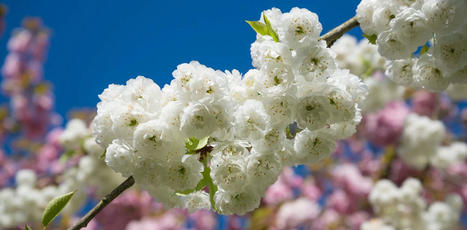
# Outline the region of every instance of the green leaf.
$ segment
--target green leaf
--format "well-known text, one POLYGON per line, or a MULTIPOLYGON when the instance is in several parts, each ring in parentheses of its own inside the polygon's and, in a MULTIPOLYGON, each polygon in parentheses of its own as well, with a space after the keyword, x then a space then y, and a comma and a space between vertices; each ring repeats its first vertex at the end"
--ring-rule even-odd
POLYGON ((267 28, 265 24, 259 21, 246 21, 257 33, 263 35, 267 35, 267 28))
POLYGON ((43 214, 42 219, 42 224, 44 227, 48 226, 50 222, 52 222, 54 218, 58 215, 71 199, 75 192, 75 191, 54 198, 48 203, 43 214))
POLYGON ((206 177, 205 178, 203 174, 203 177, 198 183, 195 188, 191 189, 188 189, 184 191, 176 192, 177 195, 187 195, 194 192, 202 190, 203 188, 207 186, 209 182, 206 177))
POLYGON ((199 142, 200 141, 196 138, 192 137, 191 138, 187 138, 185 141, 185 146, 188 151, 188 152, 193 151, 194 151, 197 146, 199 142))
POLYGON ((103 153, 99 156, 99 159, 103 160, 104 158, 105 160, 106 154, 106 148, 103 153))
POLYGON ((376 44, 377 36, 376 34, 371 35, 363 34, 364 37, 368 39, 369 43, 374 44, 376 44))
POLYGON ((263 18, 265 22, 267 28, 268 34, 269 35, 272 37, 275 42, 279 42, 279 39, 277 33, 274 31, 270 22, 266 16, 267 15, 263 14, 263 18))
POLYGON ((279 39, 277 34, 272 27, 272 25, 264 13, 263 15, 263 19, 265 23, 258 21, 246 21, 257 33, 263 35, 263 36, 267 35, 272 37, 275 42, 279 42, 279 39))
POLYGON ((205 137, 200 140, 199 141, 195 149, 194 149, 195 151, 199 150, 203 148, 208 144, 209 136, 207 136, 205 137))
POLYGON ((31 228, 27 225, 25 225, 25 230, 31 230, 31 228))
POLYGON ((429 46, 427 46, 426 44, 421 48, 420 53, 420 55, 422 55, 428 51, 429 50, 429 46))
POLYGON ((205 147, 208 143, 210 137, 208 136, 207 136, 199 140, 196 138, 195 137, 187 138, 185 142, 185 146, 187 150, 187 153, 185 154, 195 154, 196 152, 197 151, 205 147))

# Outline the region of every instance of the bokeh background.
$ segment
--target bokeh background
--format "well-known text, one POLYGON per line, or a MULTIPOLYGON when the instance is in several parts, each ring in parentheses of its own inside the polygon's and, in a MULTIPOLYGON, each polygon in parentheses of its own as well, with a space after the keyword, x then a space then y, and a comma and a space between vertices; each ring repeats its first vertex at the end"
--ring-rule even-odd
MULTIPOLYGON (((66 119, 67 111, 84 107, 94 107, 98 101, 98 96, 110 83, 123 84, 128 79, 141 75, 151 78, 162 87, 172 79, 172 72, 178 64, 196 60, 209 67, 221 70, 238 69, 242 74, 251 68, 250 45, 255 39, 255 33, 243 20, 259 20, 261 11, 274 7, 286 12, 293 7, 302 7, 318 14, 323 27, 323 34, 355 15, 355 10, 360 0, 345 0, 323 1, 318 0, 298 1, 153 1, 89 0, 72 1, 54 0, 43 1, 31 0, 7 0, 3 2, 8 6, 5 31, 0 40, 0 55, 2 64, 7 53, 6 44, 14 28, 20 27, 24 17, 32 16, 41 18, 43 22, 52 32, 48 57, 44 66, 44 78, 54 84, 55 102, 55 110, 66 119)), ((349 33, 361 38, 361 32, 357 27, 349 33)))

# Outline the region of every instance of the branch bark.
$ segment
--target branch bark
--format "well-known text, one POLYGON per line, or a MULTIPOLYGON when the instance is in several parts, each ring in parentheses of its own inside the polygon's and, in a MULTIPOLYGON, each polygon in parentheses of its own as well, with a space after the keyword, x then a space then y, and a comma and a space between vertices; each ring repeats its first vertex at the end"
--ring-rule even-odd
POLYGON ((333 43, 344 34, 353 28, 359 25, 359 23, 356 18, 355 16, 353 17, 342 24, 333 29, 319 38, 322 40, 325 40, 327 44, 328 47, 332 46, 333 43))
POLYGON ((135 182, 134 178, 131 176, 128 178, 118 186, 110 193, 103 197, 99 203, 84 216, 76 223, 67 230, 78 230, 87 226, 88 223, 101 211, 111 202, 122 193, 127 189, 132 186, 135 182))

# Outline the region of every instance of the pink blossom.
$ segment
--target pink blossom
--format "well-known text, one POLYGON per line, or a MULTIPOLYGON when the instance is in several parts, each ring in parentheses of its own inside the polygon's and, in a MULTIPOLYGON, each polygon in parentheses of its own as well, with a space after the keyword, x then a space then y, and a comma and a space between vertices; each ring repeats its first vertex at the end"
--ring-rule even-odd
POLYGON ((134 221, 130 222, 126 228, 126 230, 179 230, 183 226, 183 222, 174 214, 170 212, 165 212, 162 216, 155 218, 149 218, 147 217, 139 221, 134 221))
POLYGON ((338 228, 340 221, 340 216, 335 210, 331 209, 326 209, 320 216, 313 221, 310 229, 317 230, 327 230, 332 228, 333 229, 345 229, 343 228, 338 228))
POLYGON ((391 166, 391 170, 389 178, 391 180, 396 184, 400 184, 408 178, 413 177, 419 173, 419 171, 409 166, 399 159, 395 159, 392 163, 391 166))
POLYGON ((268 205, 274 205, 280 203, 293 197, 293 192, 291 188, 281 180, 278 180, 266 190, 266 192, 265 196, 262 200, 268 205))
POLYGON ((32 42, 33 36, 28 30, 22 29, 12 36, 8 42, 7 46, 9 50, 9 51, 22 53, 27 51, 28 48, 31 42, 32 42))
POLYGON ((302 195, 308 198, 308 199, 315 200, 315 201, 318 200, 322 193, 321 192, 320 188, 315 184, 313 180, 305 180, 301 187, 301 191, 302 195))
POLYGON ((299 199, 283 204, 280 208, 276 216, 276 221, 275 226, 279 229, 291 229, 295 228, 299 226, 310 222, 318 216, 320 210, 318 205, 313 201, 309 199, 305 198, 299 198, 299 199))
POLYGON ((379 158, 374 157, 370 151, 367 150, 362 153, 362 157, 359 163, 358 164, 359 168, 361 171, 362 175, 369 176, 374 175, 380 171, 381 169, 381 162, 379 158))
POLYGON ((365 131, 367 138, 371 140, 375 145, 381 146, 385 146, 397 143, 402 133, 404 121, 406 117, 409 113, 409 109, 404 102, 397 101, 389 103, 384 109, 379 111, 375 113, 367 114, 364 119, 365 131))
POLYGON ((360 228, 361 224, 362 224, 370 218, 370 216, 367 212, 361 211, 359 211, 347 216, 347 222, 350 227, 350 229, 355 230, 361 229, 360 228))
POLYGON ((215 228, 217 224, 215 215, 211 212, 206 210, 199 210, 189 215, 190 218, 194 220, 194 225, 195 225, 193 229, 200 230, 210 230, 215 229, 215 228))
POLYGON ((336 190, 327 198, 327 202, 326 205, 331 208, 342 214, 350 213, 352 204, 351 198, 343 191, 341 190, 336 190))
POLYGON ((435 111, 438 103, 439 103, 439 95, 425 90, 420 90, 416 92, 415 92, 412 99, 413 107, 413 111, 418 114, 431 117, 435 111))
POLYGON ((297 188, 302 184, 303 180, 303 178, 295 174, 293 170, 290 168, 284 168, 280 176, 279 175, 279 180, 283 181, 285 183, 292 188, 297 188))
POLYGON ((24 63, 21 59, 21 56, 15 53, 11 53, 5 58, 5 62, 2 68, 2 73, 4 77, 11 78, 18 78, 24 69, 25 68, 24 63))
POLYGON ((364 196, 368 195, 371 190, 373 184, 371 179, 368 177, 364 177, 360 172, 356 165, 348 163, 343 163, 345 164, 338 165, 332 172, 333 177, 336 183, 348 192, 349 192, 355 195, 364 196))

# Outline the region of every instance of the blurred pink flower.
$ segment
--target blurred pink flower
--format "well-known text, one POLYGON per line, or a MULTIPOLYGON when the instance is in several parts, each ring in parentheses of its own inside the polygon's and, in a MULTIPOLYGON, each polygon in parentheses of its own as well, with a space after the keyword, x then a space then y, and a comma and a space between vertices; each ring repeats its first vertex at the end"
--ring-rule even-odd
POLYGON ((348 163, 344 163, 337 166, 332 172, 333 177, 337 185, 341 187, 346 191, 354 195, 365 196, 369 194, 373 185, 371 178, 363 176, 356 165, 348 163))
POLYGON ((293 197, 293 193, 292 189, 280 180, 278 180, 266 190, 265 197, 264 195, 263 201, 268 205, 275 205, 284 201, 292 198, 293 197))
POLYGON ((342 214, 346 214, 350 213, 353 207, 352 206, 355 201, 351 201, 352 197, 351 199, 343 190, 335 190, 328 198, 327 197, 326 206, 333 209, 342 214))
POLYGON ((10 52, 16 52, 23 53, 27 51, 32 41, 33 37, 32 33, 25 29, 21 29, 21 30, 17 32, 12 36, 8 42, 7 47, 10 52))
POLYGON ((211 230, 216 228, 217 224, 216 216, 211 212, 206 210, 199 210, 191 214, 189 214, 189 216, 194 222, 194 228, 191 229, 200 230, 211 230))
POLYGON ((370 218, 370 216, 367 212, 361 211, 359 211, 345 217, 347 217, 347 222, 351 230, 359 230, 361 225, 362 224, 370 218))
POLYGON ((385 108, 375 113, 371 113, 366 115, 364 119, 365 132, 366 136, 370 141, 376 145, 381 146, 385 146, 389 145, 396 144, 399 139, 400 135, 402 134, 404 121, 406 117, 409 113, 409 110, 405 103, 400 101, 392 102, 387 104, 385 108))
POLYGON ((327 209, 323 211, 323 212, 320 216, 313 221, 310 229, 317 230, 341 229, 343 228, 338 228, 341 217, 340 216, 335 210, 331 209, 327 209))
POLYGON ((305 180, 303 184, 302 183, 301 188, 300 190, 302 195, 310 199, 315 201, 319 199, 322 193, 321 192, 320 188, 315 184, 313 180, 305 180))
POLYGON ((162 216, 155 218, 151 218, 147 217, 143 219, 138 221, 134 221, 130 222, 126 228, 126 230, 178 230, 182 228, 183 224, 177 217, 176 215, 170 212, 165 212, 162 216))
POLYGON ((428 91, 424 90, 420 90, 416 92, 415 92, 412 99, 413 107, 413 111, 418 114, 431 117, 435 111, 436 107, 439 102, 439 95, 436 93, 432 93, 428 91))
POLYGON ((301 225, 309 223, 319 215, 320 209, 316 202, 306 198, 299 198, 299 199, 283 204, 276 215, 276 219, 275 226, 278 229, 293 229, 301 225))

